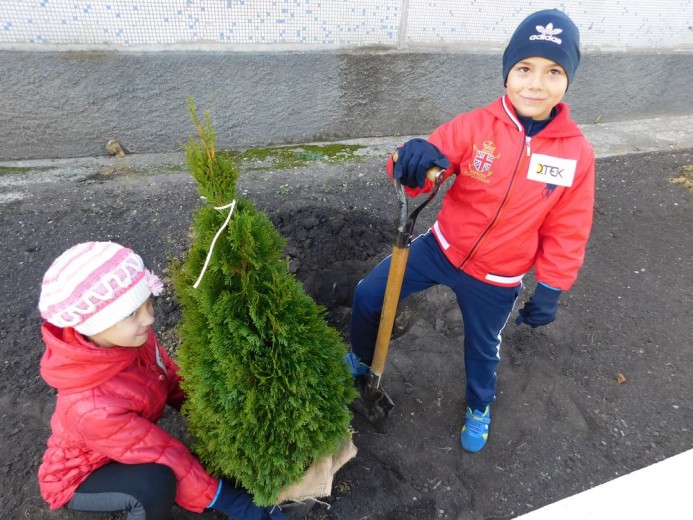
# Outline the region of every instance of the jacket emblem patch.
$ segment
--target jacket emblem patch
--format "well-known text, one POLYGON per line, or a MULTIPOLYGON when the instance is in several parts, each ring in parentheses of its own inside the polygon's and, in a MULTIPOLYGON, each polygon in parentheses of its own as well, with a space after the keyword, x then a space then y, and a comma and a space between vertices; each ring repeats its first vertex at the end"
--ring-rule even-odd
POLYGON ((490 183, 490 177, 493 173, 491 169, 494 160, 501 156, 499 155, 493 155, 496 148, 492 141, 484 141, 482 150, 475 145, 473 145, 474 149, 473 161, 468 166, 468 170, 463 173, 475 179, 486 183, 490 183))

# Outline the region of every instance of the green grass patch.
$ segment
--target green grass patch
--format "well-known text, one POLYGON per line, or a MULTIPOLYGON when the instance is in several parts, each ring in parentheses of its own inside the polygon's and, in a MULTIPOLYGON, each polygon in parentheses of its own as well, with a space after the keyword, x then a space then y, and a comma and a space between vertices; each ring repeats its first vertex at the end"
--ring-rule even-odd
POLYGON ((279 169, 285 169, 304 166, 313 162, 323 162, 334 163, 361 160, 360 156, 356 155, 356 151, 360 149, 361 145, 330 144, 326 145, 295 145, 264 148, 256 148, 243 151, 229 151, 221 152, 245 171, 279 169))
POLYGON ((184 163, 165 163, 163 164, 155 164, 144 166, 139 166, 132 169, 134 173, 144 175, 164 174, 171 173, 182 173, 187 172, 187 165, 184 163))
POLYGON ((672 183, 681 185, 687 189, 693 191, 693 164, 689 164, 683 166, 679 175, 675 176, 670 179, 672 183))
POLYGON ((32 171, 45 171, 51 169, 46 167, 41 168, 19 167, 9 166, 11 167, 4 166, 0 166, 0 175, 24 174, 28 173, 32 171))
POLYGON ((185 163, 169 163, 132 166, 126 163, 118 163, 114 165, 102 166, 98 168, 97 174, 106 177, 111 175, 128 176, 149 176, 163 174, 181 173, 187 171, 185 163))
POLYGON ((165 171, 181 173, 187 171, 187 165, 184 163, 172 163, 168 164, 164 164, 159 167, 165 171))

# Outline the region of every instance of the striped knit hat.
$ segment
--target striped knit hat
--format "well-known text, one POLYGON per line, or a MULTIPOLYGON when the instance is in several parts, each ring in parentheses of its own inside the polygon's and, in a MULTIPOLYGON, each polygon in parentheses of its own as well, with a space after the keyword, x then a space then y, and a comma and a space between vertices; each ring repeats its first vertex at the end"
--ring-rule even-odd
POLYGON ((73 327, 83 335, 92 335, 106 330, 130 314, 145 302, 150 295, 158 296, 164 287, 157 276, 145 269, 142 259, 130 249, 111 242, 87 242, 72 247, 54 261, 43 278, 39 304, 40 315, 50 323, 58 327, 73 327))

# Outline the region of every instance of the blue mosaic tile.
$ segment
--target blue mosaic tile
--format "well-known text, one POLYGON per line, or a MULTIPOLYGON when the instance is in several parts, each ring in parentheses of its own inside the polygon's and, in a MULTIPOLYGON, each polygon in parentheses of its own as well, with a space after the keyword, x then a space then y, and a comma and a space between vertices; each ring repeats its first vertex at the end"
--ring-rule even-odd
MULTIPOLYGON (((507 41, 518 22, 533 10, 554 6, 549 1, 512 2, 508 0, 471 0, 467 2, 456 0, 332 0, 225 0, 110 0, 106 2, 80 2, 73 0, 1 0, 0 5, 0 45, 24 43, 61 45, 70 44, 84 45, 137 46, 215 41, 234 44, 309 44, 314 45, 381 45, 400 46, 443 43, 500 45, 507 41), (405 17, 401 11, 403 4, 408 9, 405 17)), ((618 0, 606 3, 600 0, 567 0, 560 4, 581 28, 583 45, 631 48, 693 47, 693 36, 688 26, 693 18, 693 3, 689 0, 618 0)))

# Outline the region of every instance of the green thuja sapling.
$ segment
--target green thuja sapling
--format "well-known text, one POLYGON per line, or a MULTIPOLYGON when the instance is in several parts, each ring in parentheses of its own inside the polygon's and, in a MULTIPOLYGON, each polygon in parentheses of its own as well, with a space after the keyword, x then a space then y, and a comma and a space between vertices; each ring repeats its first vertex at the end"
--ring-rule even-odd
POLYGON ((183 408, 193 440, 193 449, 211 473, 235 480, 250 491, 258 505, 274 505, 283 486, 297 482, 313 460, 333 453, 349 439, 351 416, 347 405, 356 397, 350 374, 343 360, 346 349, 338 332, 326 324, 323 308, 316 304, 289 270, 283 251, 285 242, 265 214, 257 210, 249 199, 236 195, 237 167, 224 155, 215 152, 215 136, 208 113, 200 121, 193 99, 189 97, 189 112, 198 133, 184 145, 188 167, 205 203, 194 212, 193 241, 182 261, 172 263, 173 283, 182 314, 178 329, 181 343, 177 356, 187 400, 183 408), (234 212, 224 227, 230 209, 234 212), (208 266, 201 277, 209 253, 208 266))

